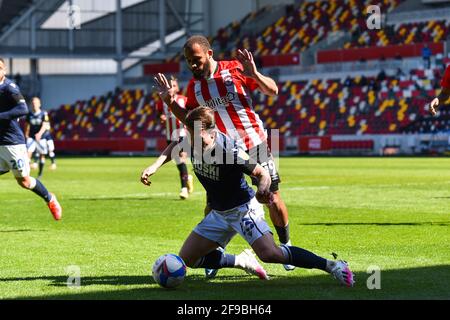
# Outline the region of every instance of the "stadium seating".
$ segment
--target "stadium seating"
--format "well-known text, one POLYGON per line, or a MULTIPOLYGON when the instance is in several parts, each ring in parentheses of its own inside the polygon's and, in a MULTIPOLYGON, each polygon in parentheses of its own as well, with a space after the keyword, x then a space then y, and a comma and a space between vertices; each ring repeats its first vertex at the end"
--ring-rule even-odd
MULTIPOLYGON (((285 5, 286 14, 279 19, 273 24, 267 26, 263 32, 257 35, 240 35, 241 26, 250 21, 257 18, 263 11, 270 10, 270 6, 265 6, 258 11, 247 15, 243 20, 233 22, 218 31, 216 35, 209 39, 215 48, 219 49, 215 57, 220 60, 235 57, 237 49, 245 48, 251 51, 257 60, 264 64, 264 57, 293 54, 299 54, 307 49, 312 45, 326 38, 330 33, 339 31, 352 32, 357 32, 361 27, 366 25, 366 8, 373 3, 369 0, 358 1, 354 0, 319 0, 315 1, 304 1, 299 6, 285 5)), ((382 12, 390 12, 405 0, 383 0, 378 3, 382 12)), ((166 62, 181 62, 181 54, 177 54, 166 62)), ((293 64, 299 63, 295 60, 293 64)))
MULTIPOLYGON (((253 100, 255 109, 263 120, 267 128, 279 129, 282 136, 357 134, 400 133, 406 130, 410 132, 426 132, 433 130, 449 128, 449 111, 442 110, 440 118, 429 120, 425 106, 438 92, 442 69, 429 70, 415 69, 407 75, 401 73, 387 77, 382 71, 377 77, 363 77, 307 81, 285 82, 279 84, 280 91, 278 97, 270 97, 256 92, 253 100)), ((72 105, 65 105, 50 112, 56 140, 92 138, 129 138, 134 139, 162 137, 164 128, 157 115, 156 104, 159 98, 156 94, 148 94, 139 90, 121 90, 99 97, 94 97, 87 101, 78 101, 72 105)))
POLYGON ((156 110, 156 104, 159 98, 157 94, 145 94, 143 90, 118 90, 114 93, 111 92, 104 96, 98 97, 93 97, 87 101, 78 101, 72 105, 63 105, 59 109, 50 111, 50 114, 53 124, 54 135, 57 140, 88 138, 130 138, 134 139, 143 138, 156 137, 160 136, 163 127, 160 123, 156 110))
MULTIPOLYGON (((372 1, 334 0, 329 1, 312 1, 304 2, 297 8, 286 7, 286 15, 282 17, 274 24, 269 26, 263 31, 261 35, 253 36, 245 36, 236 41, 236 48, 245 48, 251 50, 257 56, 301 52, 305 50, 310 46, 325 38, 329 33, 341 30, 348 31, 356 31, 361 25, 365 25, 366 21, 365 9, 372 1)), ((402 0, 388 1, 384 0, 379 2, 380 8, 383 12, 389 12, 395 8, 402 0)), ((235 55, 235 51, 231 51, 231 56, 235 55)))
POLYGON ((427 43, 432 42, 436 43, 446 40, 449 34, 450 21, 442 20, 429 20, 431 21, 423 22, 405 23, 386 26, 380 30, 368 30, 367 28, 358 30, 352 34, 353 39, 344 45, 344 48, 351 48, 377 46, 377 47, 384 46, 393 45, 401 43, 406 45, 414 43, 427 43))

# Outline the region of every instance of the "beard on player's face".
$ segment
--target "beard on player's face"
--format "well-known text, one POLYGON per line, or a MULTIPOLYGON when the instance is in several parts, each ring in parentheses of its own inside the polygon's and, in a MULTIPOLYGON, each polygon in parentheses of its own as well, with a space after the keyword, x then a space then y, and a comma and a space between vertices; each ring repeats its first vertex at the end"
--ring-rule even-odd
POLYGON ((199 68, 191 69, 191 73, 192 72, 194 78, 198 80, 205 78, 208 75, 210 67, 210 62, 208 58, 206 58, 206 61, 202 64, 204 65, 197 67, 199 68))

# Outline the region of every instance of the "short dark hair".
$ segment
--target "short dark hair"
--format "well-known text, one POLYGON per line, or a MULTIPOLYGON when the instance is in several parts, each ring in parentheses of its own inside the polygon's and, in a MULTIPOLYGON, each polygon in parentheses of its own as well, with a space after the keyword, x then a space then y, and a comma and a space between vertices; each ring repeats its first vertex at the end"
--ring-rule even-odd
POLYGON ((196 121, 200 121, 202 125, 202 129, 207 130, 211 129, 215 127, 215 121, 214 110, 210 108, 205 106, 201 106, 194 109, 187 114, 186 119, 185 121, 188 128, 193 129, 194 129, 194 125, 196 121))
POLYGON ((200 45, 205 51, 210 50, 211 48, 211 46, 208 40, 205 36, 199 35, 194 35, 189 38, 188 39, 184 45, 183 49, 189 48, 192 49, 193 45, 196 44, 200 45))

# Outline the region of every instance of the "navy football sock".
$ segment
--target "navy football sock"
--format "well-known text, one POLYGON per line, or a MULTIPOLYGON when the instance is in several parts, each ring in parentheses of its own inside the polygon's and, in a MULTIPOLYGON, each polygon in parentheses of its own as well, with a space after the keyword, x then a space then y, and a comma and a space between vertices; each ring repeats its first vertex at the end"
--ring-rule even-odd
POLYGON ((177 165, 179 171, 181 183, 182 188, 186 188, 187 186, 188 174, 187 167, 185 163, 182 163, 177 165))
POLYGON ((207 255, 203 257, 195 264, 195 268, 203 268, 214 269, 227 268, 231 268, 235 266, 235 256, 233 255, 228 254, 224 253, 221 251, 216 249, 207 255))
POLYGON ((285 244, 290 241, 289 224, 288 224, 284 227, 274 226, 276 230, 280 243, 285 244))
POLYGON ((54 152, 50 152, 49 154, 49 158, 50 158, 52 164, 56 163, 55 162, 55 153, 54 152))
POLYGON ((51 195, 47 189, 45 187, 40 181, 36 179, 36 184, 34 188, 32 189, 31 190, 46 201, 48 203, 51 199, 51 195))
POLYGON ((39 170, 38 175, 39 177, 42 176, 43 169, 45 165, 45 160, 43 161, 44 160, 40 160, 39 163, 39 170))
POLYGON ((310 269, 314 268, 319 269, 326 271, 327 261, 326 259, 322 258, 307 250, 298 247, 290 246, 285 246, 280 246, 282 250, 284 255, 288 258, 288 264, 290 264, 298 267, 310 269))

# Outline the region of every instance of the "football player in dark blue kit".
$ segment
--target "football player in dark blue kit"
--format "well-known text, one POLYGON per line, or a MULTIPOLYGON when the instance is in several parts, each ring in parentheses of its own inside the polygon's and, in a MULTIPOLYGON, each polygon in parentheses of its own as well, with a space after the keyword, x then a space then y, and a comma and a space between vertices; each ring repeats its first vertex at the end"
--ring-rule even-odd
POLYGON ((152 184, 149 179, 161 166, 179 153, 179 148, 190 151, 195 174, 206 191, 211 210, 186 239, 179 253, 179 255, 190 268, 239 268, 257 276, 261 279, 268 279, 267 274, 249 249, 238 255, 225 253, 217 248, 223 247, 238 233, 246 240, 260 259, 267 263, 289 264, 303 268, 316 268, 332 274, 339 282, 347 286, 354 286, 353 274, 345 261, 332 261, 318 256, 311 252, 301 248, 284 244, 276 245, 270 228, 264 218, 263 204, 273 205, 273 194, 270 190, 271 181, 270 174, 232 140, 215 129, 214 111, 207 107, 199 107, 189 112, 186 119, 190 142, 172 142, 154 164, 145 169, 141 175, 141 182, 146 185, 152 184), (256 194, 246 181, 244 174, 250 175, 258 181, 256 194))
POLYGON ((44 169, 46 155, 49 155, 52 163, 51 169, 56 169, 54 147, 54 143, 50 133, 50 122, 48 114, 46 111, 41 110, 41 100, 37 97, 33 97, 31 101, 31 110, 26 117, 25 134, 28 152, 30 161, 32 160, 33 154, 37 154, 39 159, 39 168, 38 179, 42 177, 43 167, 44 169))
POLYGON ((60 220, 62 215, 62 209, 54 194, 50 193, 40 181, 30 176, 30 172, 29 161, 25 143, 25 137, 18 123, 18 119, 28 113, 28 109, 25 100, 20 91, 17 85, 5 77, 6 69, 4 60, 0 58, 0 175, 7 173, 8 171, 12 171, 19 185, 24 188, 32 191, 45 200, 55 220, 60 220))

